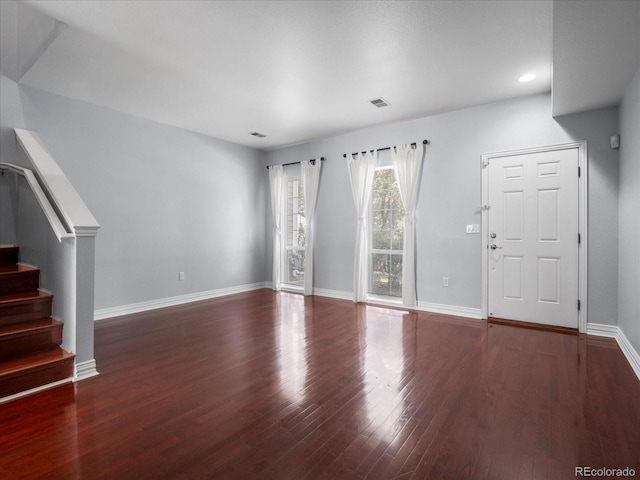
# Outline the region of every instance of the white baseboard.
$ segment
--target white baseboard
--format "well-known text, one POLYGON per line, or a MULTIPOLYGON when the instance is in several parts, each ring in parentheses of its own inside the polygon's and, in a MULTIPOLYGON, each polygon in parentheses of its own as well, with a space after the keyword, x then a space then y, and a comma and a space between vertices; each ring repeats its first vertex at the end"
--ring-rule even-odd
POLYGON ((93 359, 88 361, 76 363, 74 369, 74 382, 80 381, 94 376, 98 375, 97 367, 95 359, 93 359))
POLYGON ((618 326, 602 324, 588 323, 587 326, 587 334, 597 336, 616 338, 620 331, 618 326))
POLYGON ((94 310, 94 320, 98 321, 110 318, 148 311, 173 306, 194 302, 211 299, 223 296, 265 288, 267 282, 256 283, 224 288, 208 291, 171 297, 115 307, 94 310))
MULTIPOLYGON (((426 302, 418 302, 418 305, 411 310, 415 310, 449 315, 477 319, 482 319, 481 309, 477 308, 464 307, 449 305, 426 302)), ((314 288, 313 293, 315 295, 345 300, 353 300, 353 292, 324 289, 318 288, 314 288)), ((388 306, 403 308, 403 306, 394 302, 390 302, 388 306)), ((372 303, 383 305, 385 304, 374 300, 372 303)))
POLYGON ((482 313, 480 308, 463 307, 450 305, 427 302, 418 302, 416 310, 424 311, 434 313, 463 317, 482 320, 482 313))
POLYGON ((614 338, 617 342, 628 361, 631 367, 640 381, 640 356, 619 327, 610 325, 587 323, 587 334, 596 336, 600 336, 614 338))
POLYGON ((333 290, 320 288, 313 288, 313 295, 337 299, 345 300, 349 300, 353 301, 353 293, 344 291, 333 290))

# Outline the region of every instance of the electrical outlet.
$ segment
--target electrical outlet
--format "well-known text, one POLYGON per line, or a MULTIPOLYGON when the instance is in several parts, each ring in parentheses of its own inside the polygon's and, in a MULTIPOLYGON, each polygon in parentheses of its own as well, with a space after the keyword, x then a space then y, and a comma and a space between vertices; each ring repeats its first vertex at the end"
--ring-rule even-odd
POLYGON ((185 272, 179 272, 179 280, 182 281, 185 279, 185 272))
POLYGON ((448 287, 449 285, 449 278, 447 277, 443 277, 443 287, 448 287))

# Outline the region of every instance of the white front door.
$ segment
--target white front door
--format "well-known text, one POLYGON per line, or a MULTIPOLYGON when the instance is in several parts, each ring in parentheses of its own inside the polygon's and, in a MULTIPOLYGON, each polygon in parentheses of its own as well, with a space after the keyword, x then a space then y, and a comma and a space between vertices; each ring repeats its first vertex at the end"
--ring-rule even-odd
POLYGON ((488 280, 487 310, 490 317, 573 328, 578 328, 579 270, 579 160, 578 148, 559 149, 492 157, 486 161, 488 188, 488 218, 486 236, 488 280))

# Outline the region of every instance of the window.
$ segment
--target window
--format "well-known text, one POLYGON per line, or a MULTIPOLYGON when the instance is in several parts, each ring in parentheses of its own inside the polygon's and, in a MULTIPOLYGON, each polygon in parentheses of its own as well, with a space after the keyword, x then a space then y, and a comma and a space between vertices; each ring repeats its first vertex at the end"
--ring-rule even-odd
POLYGON ((370 294, 395 297, 402 297, 402 292, 403 241, 404 231, 404 211, 394 170, 390 167, 376 169, 373 184, 371 210, 371 245, 370 294))
POLYGON ((285 246, 286 250, 284 283, 289 286, 304 287, 304 282, 305 249, 306 243, 306 223, 303 186, 301 180, 296 178, 285 178, 286 186, 286 237, 285 246))

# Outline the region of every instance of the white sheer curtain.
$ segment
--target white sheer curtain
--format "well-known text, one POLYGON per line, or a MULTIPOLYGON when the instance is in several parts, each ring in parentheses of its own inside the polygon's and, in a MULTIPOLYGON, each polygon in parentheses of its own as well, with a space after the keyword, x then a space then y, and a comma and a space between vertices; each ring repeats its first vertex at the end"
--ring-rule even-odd
POLYGON ((420 142, 415 149, 408 144, 397 146, 392 149, 393 164, 405 212, 404 223, 403 263, 402 282, 402 294, 403 304, 408 307, 416 307, 416 239, 415 216, 420 187, 424 148, 420 142))
POLYGON ((315 159, 315 165, 308 161, 301 161, 301 173, 304 195, 306 218, 306 235, 304 277, 304 295, 311 295, 313 292, 313 267, 314 221, 321 167, 321 159, 315 159))
POLYGON ((354 269, 354 302, 365 302, 368 287, 370 247, 367 232, 367 214, 372 192, 373 182, 377 158, 377 151, 348 156, 347 163, 354 200, 357 222, 354 269))
POLYGON ((281 230, 283 211, 282 207, 283 191, 283 167, 280 165, 274 165, 269 167, 269 172, 270 190, 272 211, 273 223, 273 261, 272 288, 277 291, 281 290, 282 276, 282 255, 281 251, 282 239, 282 228, 281 230))

